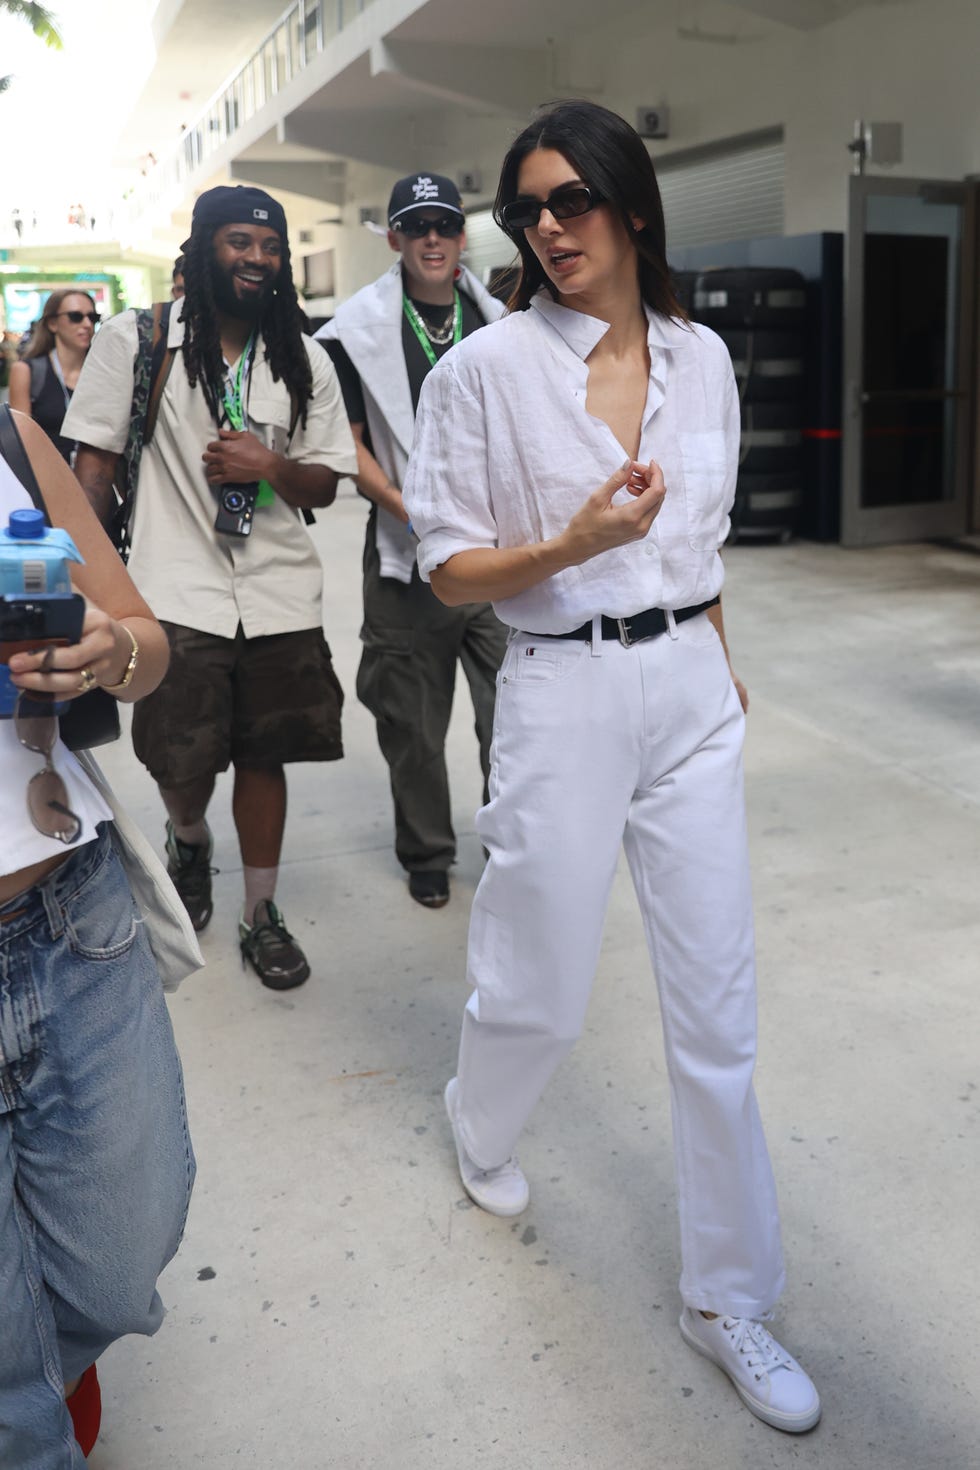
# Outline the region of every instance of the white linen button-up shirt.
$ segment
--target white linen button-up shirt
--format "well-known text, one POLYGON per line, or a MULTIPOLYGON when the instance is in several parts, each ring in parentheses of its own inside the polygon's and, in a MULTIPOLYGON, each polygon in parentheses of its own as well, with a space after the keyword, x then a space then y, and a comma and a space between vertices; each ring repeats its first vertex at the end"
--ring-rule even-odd
MULTIPOLYGON (((257 507, 251 534, 245 539, 218 533, 214 527, 218 496, 208 482, 202 457, 206 445, 217 438, 217 429, 200 385, 190 388, 181 351, 177 352, 161 398, 154 438, 141 457, 128 571, 157 618, 231 639, 240 623, 247 638, 304 630, 321 624, 322 565, 299 512, 276 494, 272 505, 257 507)), ((328 466, 342 476, 356 473, 356 453, 334 368, 322 349, 305 336, 302 341, 311 364, 313 395, 306 407, 307 425, 298 424, 290 441, 291 402, 285 383, 274 381, 260 336, 246 388, 247 427, 271 450, 303 464, 328 466)), ((127 441, 138 342, 135 311, 127 310, 100 328, 87 358, 69 412, 72 438, 106 451, 120 454, 127 441)), ((179 303, 170 316, 168 347, 179 348, 185 338, 179 303)))
MULTIPOLYGON (((420 544, 417 557, 423 578, 461 550, 520 547, 552 539, 563 531, 585 500, 623 464, 625 452, 606 423, 587 412, 588 357, 610 326, 606 322, 556 303, 542 291, 527 311, 514 313, 474 334, 442 358, 424 382, 403 496, 420 544)), ((716 597, 724 577, 719 549, 727 537, 737 471, 740 427, 738 396, 728 351, 718 335, 700 325, 685 326, 647 310, 650 367, 638 460, 655 460, 663 471, 667 497, 645 540, 606 551, 494 606, 500 620, 525 632, 565 633, 598 614, 625 618, 652 606, 675 610, 716 597)), ((626 489, 616 493, 617 504, 630 501, 626 489)))

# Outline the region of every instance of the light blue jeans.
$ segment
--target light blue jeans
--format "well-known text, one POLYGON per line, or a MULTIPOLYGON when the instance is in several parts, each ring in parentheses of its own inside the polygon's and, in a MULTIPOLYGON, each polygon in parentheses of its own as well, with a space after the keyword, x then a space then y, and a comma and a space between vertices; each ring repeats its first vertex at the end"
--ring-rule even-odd
POLYGON ((114 1340, 128 1333, 153 1334, 164 1316, 155 1281, 177 1248, 183 1230, 195 1168, 188 1132, 181 1069, 158 974, 109 832, 104 826, 100 834, 35 888, 0 908, 0 1466, 18 1470, 66 1470, 85 1466, 63 1398, 64 1383, 78 1377, 114 1340))

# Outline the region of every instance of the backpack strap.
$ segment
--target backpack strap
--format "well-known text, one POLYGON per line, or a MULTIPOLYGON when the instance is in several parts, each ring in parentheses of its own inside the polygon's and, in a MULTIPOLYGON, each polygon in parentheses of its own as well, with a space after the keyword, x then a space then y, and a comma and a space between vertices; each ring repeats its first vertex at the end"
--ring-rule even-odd
POLYGON ((167 346, 172 301, 136 311, 137 350, 134 360, 134 375, 129 432, 126 446, 120 459, 117 484, 120 501, 110 527, 111 538, 125 561, 129 558, 129 526, 133 512, 143 449, 152 436, 164 387, 177 350, 167 346))
POLYGON ((291 412, 289 428, 287 440, 287 447, 290 445, 299 421, 302 407, 299 400, 299 395, 291 388, 289 392, 291 408, 291 412))
POLYGON ((30 391, 31 405, 33 410, 43 390, 49 366, 49 362, 46 356, 27 359, 30 371, 30 391))
POLYGON ((152 441, 163 393, 178 349, 168 346, 169 326, 173 301, 156 303, 153 308, 153 322, 149 395, 143 441, 144 449, 152 441))
POLYGON ((43 512, 47 526, 51 524, 41 490, 23 444, 9 404, 0 405, 0 454, 22 486, 28 493, 36 509, 43 512))
MULTIPOLYGON (((301 404, 298 395, 290 388, 291 415, 287 441, 287 450, 291 443, 301 415, 301 404)), ((304 507, 300 512, 304 522, 308 527, 317 523, 314 513, 311 509, 304 507)))

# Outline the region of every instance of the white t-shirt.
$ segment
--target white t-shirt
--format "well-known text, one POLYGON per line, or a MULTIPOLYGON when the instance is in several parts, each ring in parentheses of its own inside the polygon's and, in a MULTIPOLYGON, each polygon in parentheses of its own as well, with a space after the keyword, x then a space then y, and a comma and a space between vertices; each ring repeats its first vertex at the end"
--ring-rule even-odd
MULTIPOLYGON (((177 352, 162 395, 153 439, 142 455, 132 528, 130 575, 157 618, 232 639, 240 622, 248 638, 318 627, 321 622, 322 568, 317 551, 298 511, 276 494, 271 505, 257 507, 250 536, 241 539, 214 531, 217 497, 206 477, 202 454, 218 432, 201 387, 190 388, 181 351, 177 352)), ((356 452, 336 374, 325 352, 306 337, 302 338, 312 369, 313 397, 307 405, 307 426, 299 424, 287 445, 292 407, 285 383, 274 381, 261 337, 246 386, 247 427, 271 449, 299 463, 326 466, 345 476, 357 473, 356 452)), ((88 355, 63 426, 65 436, 113 454, 123 451, 129 432, 134 366, 138 345, 135 311, 129 310, 111 319, 101 328, 88 355)), ((185 326, 176 306, 170 317, 167 347, 180 348, 185 326)))
MULTIPOLYGON (((422 577, 466 549, 523 547, 558 536, 585 501, 624 463, 625 451, 605 423, 587 412, 588 357, 608 329, 607 323, 557 303, 541 292, 527 311, 514 313, 466 338, 434 367, 423 386, 403 496, 420 544, 417 556, 422 577)), ((720 592, 724 575, 719 549, 727 537, 737 471, 740 430, 737 390, 728 350, 718 336, 703 326, 687 327, 647 311, 651 368, 637 460, 658 462, 664 474, 667 498, 644 540, 605 552, 493 606, 501 622, 528 632, 559 633, 577 627, 598 613, 624 618, 651 607, 677 609, 710 600, 720 592)), ((621 504, 631 499, 624 488, 616 497, 621 504)))
MULTIPOLYGON (((82 823, 81 835, 69 849, 56 839, 45 836, 35 828, 28 812, 26 794, 29 780, 44 767, 44 757, 21 746, 12 718, 0 720, 0 876, 5 876, 52 857, 77 850, 96 837, 96 824, 111 819, 111 812, 94 788, 74 757, 59 740, 52 753, 52 763, 64 781, 68 794, 68 805, 82 823)), ((31 507, 32 501, 4 460, 0 457, 0 524, 5 526, 12 510, 31 507)))

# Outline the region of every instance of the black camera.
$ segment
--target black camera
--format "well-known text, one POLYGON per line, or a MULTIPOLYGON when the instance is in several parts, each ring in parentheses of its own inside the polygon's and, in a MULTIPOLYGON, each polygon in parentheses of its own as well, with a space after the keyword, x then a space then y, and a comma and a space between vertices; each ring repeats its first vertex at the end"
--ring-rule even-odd
POLYGON ((259 488, 258 482, 238 484, 223 484, 218 489, 218 509, 214 525, 217 531, 246 538, 251 532, 255 506, 259 488))

